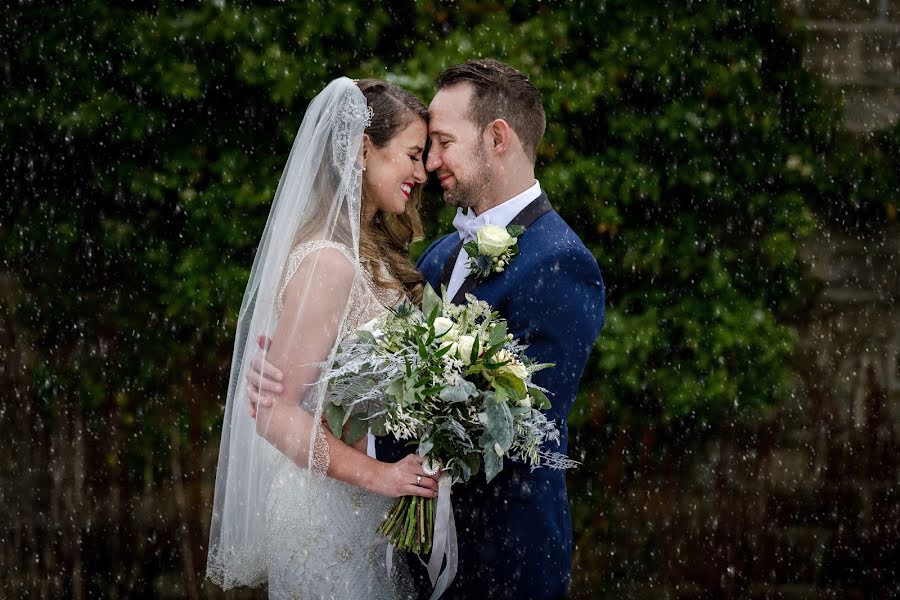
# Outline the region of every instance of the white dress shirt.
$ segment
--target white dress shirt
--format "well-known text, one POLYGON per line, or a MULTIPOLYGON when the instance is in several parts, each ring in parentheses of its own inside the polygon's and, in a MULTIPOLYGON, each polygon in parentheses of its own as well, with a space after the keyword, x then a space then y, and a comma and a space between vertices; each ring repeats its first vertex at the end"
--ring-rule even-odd
MULTIPOLYGON (((534 184, 528 189, 514 197, 472 218, 472 223, 478 226, 476 227, 468 226, 469 231, 476 231, 478 227, 489 224, 498 226, 505 227, 527 206, 541 195, 540 183, 536 179, 534 184)), ((453 298, 470 272, 467 264, 469 257, 466 251, 463 247, 456 260, 448 285, 447 293, 449 298, 453 298)), ((460 232, 460 239, 465 243, 475 238, 460 232)), ((461 214, 464 209, 458 208, 457 215, 461 214)), ((466 215, 471 215, 471 209, 466 209, 466 215)))

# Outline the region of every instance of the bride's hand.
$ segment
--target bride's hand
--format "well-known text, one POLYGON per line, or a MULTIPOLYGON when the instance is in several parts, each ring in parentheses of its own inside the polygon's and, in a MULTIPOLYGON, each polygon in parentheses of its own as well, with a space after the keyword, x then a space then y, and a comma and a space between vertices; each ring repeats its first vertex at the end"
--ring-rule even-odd
MULTIPOLYGON (((260 351, 250 363, 250 369, 246 376, 248 396, 248 411, 252 419, 256 417, 258 405, 265 408, 273 406, 278 396, 284 389, 282 383, 283 373, 263 358, 264 354, 260 351)), ((258 337, 257 342, 261 350, 266 350, 271 344, 271 340, 262 335, 258 337)))
POLYGON ((438 475, 430 476, 424 473, 422 466, 425 458, 414 454, 410 454, 395 463, 381 463, 380 476, 376 478, 373 491, 381 495, 392 497, 409 496, 419 496, 427 498, 437 498, 438 482, 438 475))

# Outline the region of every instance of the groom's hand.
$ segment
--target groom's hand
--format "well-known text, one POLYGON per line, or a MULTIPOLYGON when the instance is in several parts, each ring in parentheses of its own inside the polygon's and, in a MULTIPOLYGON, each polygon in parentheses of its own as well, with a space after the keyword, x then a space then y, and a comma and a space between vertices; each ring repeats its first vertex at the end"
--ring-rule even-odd
MULTIPOLYGON (((252 418, 256 418, 258 406, 266 408, 273 406, 278 394, 282 392, 284 388, 281 382, 283 378, 283 373, 264 358, 264 352, 259 352, 250 363, 250 369, 246 376, 248 396, 248 412, 252 418)), ((264 351, 270 347, 272 340, 261 334, 257 339, 258 346, 264 351)))

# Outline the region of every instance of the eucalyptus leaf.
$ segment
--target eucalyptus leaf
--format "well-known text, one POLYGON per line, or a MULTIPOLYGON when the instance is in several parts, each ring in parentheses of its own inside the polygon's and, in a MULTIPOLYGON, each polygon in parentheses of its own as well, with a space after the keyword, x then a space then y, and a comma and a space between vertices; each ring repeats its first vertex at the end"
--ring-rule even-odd
POLYGON ((405 404, 412 404, 417 400, 422 397, 422 393, 425 387, 412 387, 405 390, 404 398, 403 400, 405 404))
POLYGON ((344 418, 344 411, 343 407, 327 402, 324 408, 327 423, 333 435, 339 439, 341 438, 342 434, 344 418))
POLYGON ((393 398, 398 401, 403 397, 404 389, 404 381, 401 379, 395 379, 388 385, 386 389, 386 393, 393 398))
POLYGON ((386 416, 380 416, 380 417, 369 420, 369 426, 373 435, 377 437, 387 435, 386 423, 387 419, 386 416))
POLYGON ((369 427, 369 422, 359 415, 353 415, 349 421, 349 426, 344 441, 348 444, 353 444, 367 434, 369 427))
POLYGON ((485 402, 484 411, 487 420, 484 424, 489 433, 501 447, 504 452, 508 451, 512 444, 514 437, 513 419, 509 409, 505 402, 499 402, 494 398, 485 402))
POLYGON ((448 402, 464 402, 477 393, 477 389, 475 385, 467 380, 463 380, 460 384, 446 387, 440 392, 439 397, 448 402))
POLYGON ((496 401, 503 403, 505 403, 510 394, 507 388, 500 382, 496 378, 492 382, 492 387, 494 388, 496 401))
POLYGON ((485 469, 485 476, 488 483, 498 474, 503 470, 503 458, 497 454, 492 445, 491 447, 484 448, 483 453, 485 469))
POLYGON ((525 229, 523 226, 514 224, 510 224, 512 225, 508 225, 506 229, 508 234, 512 237, 518 238, 524 233, 525 229))

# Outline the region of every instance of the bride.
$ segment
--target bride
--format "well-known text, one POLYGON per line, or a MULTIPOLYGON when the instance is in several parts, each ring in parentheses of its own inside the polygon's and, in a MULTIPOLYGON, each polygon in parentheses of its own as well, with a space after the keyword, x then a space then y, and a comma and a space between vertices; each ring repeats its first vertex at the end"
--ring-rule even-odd
POLYGON ((421 457, 411 454, 395 464, 375 460, 372 442, 365 437, 351 447, 334 436, 322 418, 326 389, 320 378, 341 339, 405 299, 420 301, 424 282, 407 257, 408 243, 422 231, 417 207, 426 176, 422 160, 427 133, 427 113, 421 102, 404 90, 383 81, 340 79, 331 82, 311 103, 301 125, 273 201, 240 310, 223 425, 210 536, 207 576, 223 589, 267 583, 271 598, 398 598, 414 594, 400 559, 388 574, 385 545, 377 540, 376 528, 392 506, 392 498, 404 495, 437 496, 437 481, 423 473, 421 457), (279 396, 294 399, 269 406, 248 403, 248 393, 261 393, 243 386, 256 350, 249 332, 264 332, 272 341, 264 358, 284 373, 279 396))

